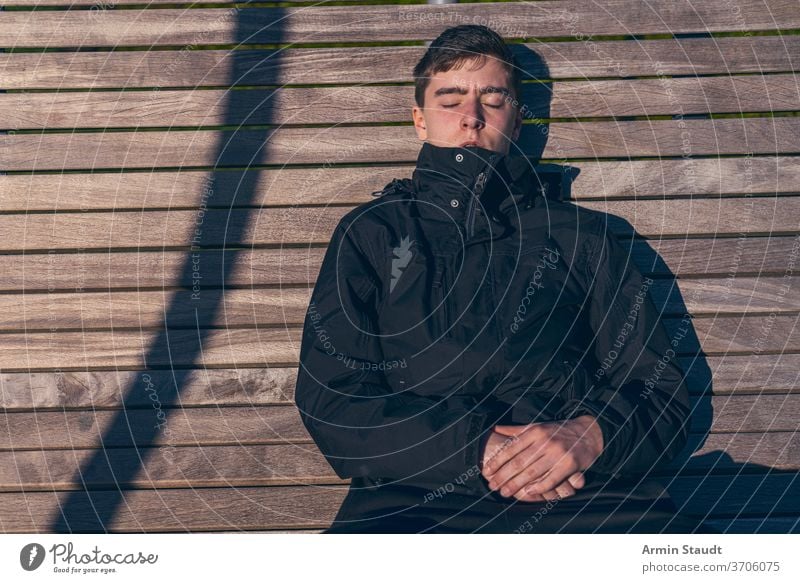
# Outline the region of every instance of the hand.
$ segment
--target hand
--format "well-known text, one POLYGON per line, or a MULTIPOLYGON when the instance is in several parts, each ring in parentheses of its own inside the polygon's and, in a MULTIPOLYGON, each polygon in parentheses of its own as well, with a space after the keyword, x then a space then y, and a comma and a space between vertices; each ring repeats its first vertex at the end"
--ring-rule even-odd
POLYGON ((603 451, 603 437, 602 432, 594 417, 589 414, 570 420, 522 425, 495 426, 493 432, 512 438, 511 443, 506 443, 500 448, 487 445, 481 470, 491 489, 501 488, 501 494, 505 496, 518 496, 545 495, 552 496, 553 491, 569 492, 566 481, 570 488, 583 487, 583 476, 573 476, 589 468, 603 451))
MULTIPOLYGON (((529 494, 524 491, 524 488, 520 489, 514 496, 517 500, 529 502, 536 502, 554 500, 574 495, 578 489, 582 488, 585 484, 585 478, 581 472, 577 472, 570 476, 563 482, 551 490, 538 494, 529 494)), ((484 447, 481 457, 481 467, 485 468, 489 460, 507 447, 514 443, 514 438, 504 435, 493 429, 490 433, 484 447)))

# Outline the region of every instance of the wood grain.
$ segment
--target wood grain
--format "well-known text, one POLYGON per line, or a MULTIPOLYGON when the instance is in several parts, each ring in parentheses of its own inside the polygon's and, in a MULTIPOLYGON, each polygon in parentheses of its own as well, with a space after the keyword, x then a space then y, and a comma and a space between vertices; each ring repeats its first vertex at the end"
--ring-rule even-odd
MULTIPOLYGON (((184 90, 112 91, 0 94, 0 126, 14 130, 35 129, 160 127, 280 125, 409 122, 415 93, 412 86, 359 86, 328 88, 282 88, 271 90, 184 90)), ((789 74, 761 76, 643 79, 634 80, 557 82, 553 85, 525 84, 521 100, 527 118, 577 118, 732 113, 800 110, 799 76, 789 74)))
MULTIPOLYGON (((288 48, 279 50, 215 49, 98 52, 0 53, 3 87, 11 90, 20 89, 117 88, 228 87, 237 86, 384 82, 413 82, 412 67, 424 55, 425 47, 407 46, 374 46, 339 48, 288 48)), ((650 40, 605 40, 597 37, 592 43, 581 41, 546 41, 509 45, 526 78, 534 80, 607 78, 678 75, 684 76, 747 73, 759 74, 797 71, 793 56, 800 53, 800 37, 789 35, 761 36, 689 38, 650 40)))
MULTIPOLYGON (((353 127, 345 128, 305 128, 295 127, 232 131, 205 130, 30 134, 0 135, 0 171, 132 168, 250 167, 259 164, 415 162, 421 145, 411 126, 353 127)), ((515 151, 551 160, 592 159, 623 157, 672 157, 686 155, 784 154, 800 152, 800 119, 792 117, 700 120, 673 120, 581 123, 575 122, 555 122, 548 125, 546 144, 539 128, 533 124, 525 124, 515 151)))
POLYGON ((148 10, 40 12, 33 19, 28 12, 7 12, 0 19, 0 46, 20 47, 93 47, 201 45, 251 43, 301 43, 428 40, 437 36, 443 29, 457 24, 489 22, 507 38, 542 38, 663 33, 701 33, 725 31, 770 31, 800 27, 800 15, 792 2, 773 0, 739 0, 736 12, 723 0, 712 0, 696 5, 685 0, 666 0, 655 5, 644 5, 634 0, 615 0, 600 6, 575 0, 528 3, 461 4, 443 9, 437 5, 385 6, 346 6, 309 8, 181 9, 148 10))

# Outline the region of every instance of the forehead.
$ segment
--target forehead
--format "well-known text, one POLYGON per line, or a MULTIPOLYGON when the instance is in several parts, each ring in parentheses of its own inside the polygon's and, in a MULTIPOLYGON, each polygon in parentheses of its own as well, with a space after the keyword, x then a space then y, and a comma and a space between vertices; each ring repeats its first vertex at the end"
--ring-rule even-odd
POLYGON ((471 59, 463 62, 456 68, 435 73, 431 78, 426 92, 431 94, 440 88, 454 86, 470 89, 474 86, 480 87, 490 85, 511 89, 510 84, 509 73, 497 59, 487 56, 481 65, 477 59, 471 59))

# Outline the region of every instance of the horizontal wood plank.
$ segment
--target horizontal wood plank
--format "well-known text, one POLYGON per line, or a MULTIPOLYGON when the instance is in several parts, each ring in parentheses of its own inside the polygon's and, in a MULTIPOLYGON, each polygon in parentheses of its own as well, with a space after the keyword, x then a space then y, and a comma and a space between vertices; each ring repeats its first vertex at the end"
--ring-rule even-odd
MULTIPOLYGON (((275 85, 383 82, 413 82, 412 67, 423 55, 426 48, 411 46, 374 46, 339 48, 289 48, 275 51, 244 49, 182 51, 176 59, 176 51, 9 53, 0 53, 0 68, 3 72, 2 89, 132 88, 275 85)), ((798 71, 792 56, 800 53, 800 37, 790 35, 744 37, 694 38, 608 41, 593 38, 593 42, 543 42, 509 45, 527 80, 579 79, 674 75, 727 75, 739 73, 770 73, 798 71)))
MULTIPOLYGON (((48 331, 52 333, 74 330, 113 330, 159 328, 191 328, 199 325, 230 328, 302 325, 311 294, 311 287, 284 287, 261 289, 235 289, 196 291, 140 291, 28 294, 0 294, 0 332, 26 331, 30 333, 48 331), (198 320, 197 312, 214 315, 198 320)), ((740 277, 727 280, 720 279, 656 280, 647 291, 662 316, 682 316, 688 311, 694 316, 702 315, 800 312, 800 294, 790 292, 800 287, 800 276, 781 277, 740 277)), ((286 286, 297 282, 285 281, 286 286)))
MULTIPOLYGON (((60 511, 69 499, 67 523, 71 532, 104 530, 111 532, 170 532, 229 530, 234 526, 239 529, 324 528, 330 524, 347 491, 347 485, 324 486, 275 486, 244 488, 207 488, 154 490, 128 490, 122 492, 122 504, 117 504, 119 493, 104 491, 97 491, 74 494, 62 492, 5 493, 0 496, 0 515, 4 516, 4 532, 52 532, 53 525, 62 525, 60 511), (105 514, 110 506, 115 509, 113 520, 109 524, 97 525, 96 511, 105 514)), ((674 482, 669 489, 673 497, 683 498, 680 507, 684 512, 699 516, 728 514, 740 518, 765 518, 769 512, 798 512, 797 484, 793 474, 767 477, 757 476, 719 477, 703 480, 703 489, 698 489, 696 480, 689 478, 674 482)))
MULTIPOLYGON (((232 131, 209 130, 26 134, 0 135, 0 171, 135 168, 249 167, 260 164, 415 162, 421 145, 411 126, 355 126, 346 128, 278 128, 232 131)), ((784 154, 800 152, 800 117, 757 118, 701 120, 675 120, 579 123, 574 121, 549 123, 546 144, 539 128, 532 124, 525 124, 515 152, 550 160, 591 159, 622 157, 664 157, 688 155, 784 154)))
POLYGON ((0 46, 27 47, 83 47, 164 46, 230 44, 430 40, 444 29, 455 24, 490 22, 507 38, 542 38, 665 33, 699 33, 729 31, 770 31, 800 27, 800 15, 793 3, 774 0, 740 0, 735 12, 722 0, 713 0, 697 5, 685 0, 666 0, 656 5, 643 5, 635 0, 619 0, 600 6, 575 0, 528 3, 499 3, 461 4, 444 8, 434 5, 388 6, 352 6, 293 8, 244 8, 95 11, 40 12, 32 19, 29 12, 6 12, 0 19, 0 46))
MULTIPOLYGON (((142 367, 147 357, 148 366, 248 367, 296 364, 299 339, 298 328, 277 328, 205 330, 138 331, 130 330, 102 332, 22 333, 2 334, 4 348, 0 355, 0 366, 8 372, 24 372, 49 369, 84 370, 88 367, 98 368, 115 367, 142 367)), ((663 319, 669 334, 679 342, 676 351, 679 355, 695 355, 701 350, 710 355, 779 353, 800 351, 800 315, 746 316, 698 317, 692 321, 693 330, 682 331, 686 326, 678 319, 663 319)))
MULTIPOLYGON (((193 274, 195 264, 203 287, 286 286, 291 283, 309 285, 316 279, 326 249, 323 243, 315 247, 299 248, 285 247, 235 251, 209 249, 192 252, 193 257, 186 251, 119 251, 115 252, 35 253, 0 255, 0 272, 7 274, 0 284, 0 292, 15 292, 84 293, 90 291, 141 290, 162 290, 177 287, 191 288, 198 282, 193 274), (186 263, 196 260, 191 269, 186 269, 186 263)), ((630 250, 631 260, 644 275, 691 277, 725 275, 725 287, 732 290, 734 277, 744 277, 751 274, 756 277, 792 275, 794 269, 792 258, 797 256, 800 245, 800 235, 791 236, 644 240, 621 239, 623 245, 630 250)))
MULTIPOLYGON (((129 211, 109 213, 93 212, 53 214, 0 215, 0 249, 8 251, 126 249, 151 250, 155 248, 184 247, 195 249, 215 246, 290 245, 327 244, 336 225, 354 207, 324 207, 276 208, 220 210, 129 211)), ((610 233, 621 236, 634 234, 651 238, 689 236, 707 236, 751 234, 786 234, 800 232, 800 197, 744 197, 715 199, 578 202, 580 206, 599 212, 610 233)), ((647 261, 647 250, 642 248, 643 260, 647 261)), ((650 253, 650 265, 657 259, 650 253)), ((736 249, 740 257, 745 249, 736 249)))
MULTIPOLYGON (((239 406, 184 408, 169 408, 173 403, 159 399, 143 409, 15 412, 2 413, 3 423, 0 429, 0 450, 48 449, 105 448, 125 447, 276 444, 285 441, 310 441, 310 437, 302 423, 297 409, 293 404, 270 406, 239 406), (116 418, 124 415, 122 423, 116 418)), ((691 430, 696 433, 741 433, 794 432, 800 408, 800 394, 777 395, 733 395, 692 398, 691 430)), ((142 391, 148 392, 142 382, 142 391)))
MULTIPOLYGON (((189 370, 178 379, 172 370, 127 370, 51 372, 0 373, 0 406, 4 411, 59 409, 107 409, 120 407, 124 401, 127 407, 153 407, 152 393, 165 402, 178 400, 185 407, 247 405, 251 406, 293 404, 298 365, 294 363, 283 367, 226 369, 222 368, 189 370), (134 390, 138 386, 145 390, 134 390)), ((696 358, 686 357, 678 359, 686 375, 686 383, 692 395, 794 394, 800 392, 797 381, 800 368, 800 354, 763 355, 757 355, 696 358)))
POLYGON ((271 486, 254 488, 206 488, 147 490, 128 490, 121 493, 107 491, 7 493, 0 494, 0 513, 5 533, 43 533, 64 531, 72 533, 89 532, 190 532, 243 530, 323 529, 330 525, 347 491, 347 486, 271 486), (100 525, 96 516, 108 514, 113 509, 113 521, 100 525), (61 517, 64 510, 70 511, 66 521, 61 517))
MULTIPOLYGON (((415 93, 412 86, 382 86, 283 88, 272 90, 180 90, 13 93, 0 94, 0 127, 15 130, 35 129, 224 126, 280 125, 409 122, 415 93)), ((784 75, 600 81, 557 82, 553 85, 525 84, 521 100, 526 118, 572 118, 702 114, 800 110, 799 75, 784 75)))
MULTIPOLYGON (((93 449, 0 451, 0 491, 73 490, 85 487, 94 489, 109 488, 239 487, 273 485, 334 483, 340 480, 314 444, 295 443, 276 445, 255 445, 160 447, 141 449, 129 448, 107 449, 105 464, 91 463, 97 452, 93 449), (130 467, 139 467, 138 471, 130 475, 130 467), (120 476, 131 476, 128 480, 120 483, 120 476)), ((757 434, 710 434, 698 451, 687 448, 687 455, 679 456, 670 466, 671 471, 698 472, 764 469, 799 470, 800 437, 791 432, 757 434)), ((702 437, 692 433, 689 444, 698 448, 702 437)), ((671 475, 660 471, 661 479, 671 479, 671 475)))
MULTIPOLYGON (((376 165, 368 167, 329 167, 315 168, 284 167, 253 170, 158 172, 139 171, 84 174, 32 174, 0 175, 0 212, 49 210, 156 209, 190 207, 228 207, 240 205, 271 206, 362 203, 371 199, 370 193, 381 189, 394 178, 410 178, 415 170, 413 165, 376 165), (210 187, 214 198, 205 197, 210 187)), ((800 159, 793 157, 750 156, 739 158, 606 161, 580 161, 561 166, 532 164, 535 171, 545 173, 557 171, 578 175, 562 179, 569 184, 569 199, 574 200, 715 196, 721 195, 800 194, 800 159)))

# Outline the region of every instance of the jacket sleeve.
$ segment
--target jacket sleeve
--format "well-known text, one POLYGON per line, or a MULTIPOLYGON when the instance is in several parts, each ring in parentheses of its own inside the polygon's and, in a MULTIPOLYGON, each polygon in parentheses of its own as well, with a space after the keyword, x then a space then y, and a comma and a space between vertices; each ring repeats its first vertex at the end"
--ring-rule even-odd
POLYGON ((429 484, 439 484, 457 480, 477 480, 481 435, 492 423, 488 408, 482 408, 474 397, 453 395, 441 400, 413 394, 408 391, 393 393, 382 371, 402 363, 384 361, 377 322, 377 311, 383 291, 380 276, 358 242, 357 232, 343 219, 334 232, 324 258, 305 318, 301 342, 295 400, 304 425, 338 476, 343 479, 359 476, 399 479, 409 478, 429 484))
POLYGON ((612 235, 605 233, 599 236, 587 263, 587 275, 589 279, 588 319, 593 335, 594 357, 599 366, 593 375, 584 375, 589 386, 581 400, 572 399, 564 408, 566 419, 589 413, 594 416, 603 433, 604 450, 589 470, 607 477, 629 477, 644 474, 676 457, 687 442, 690 416, 689 397, 682 370, 677 360, 676 349, 686 329, 681 329, 675 337, 670 338, 648 293, 653 280, 643 276, 632 262, 628 252, 612 235))

